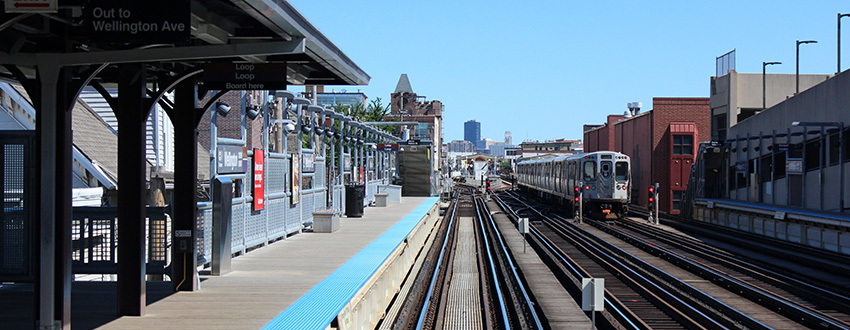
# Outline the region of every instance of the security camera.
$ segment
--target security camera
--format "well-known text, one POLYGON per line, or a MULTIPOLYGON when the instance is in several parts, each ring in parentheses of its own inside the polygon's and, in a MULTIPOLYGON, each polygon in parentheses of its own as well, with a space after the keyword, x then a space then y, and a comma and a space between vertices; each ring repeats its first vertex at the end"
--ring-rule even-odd
POLYGON ((222 102, 217 102, 216 105, 215 110, 218 114, 222 116, 226 116, 229 112, 231 110, 231 106, 226 103, 222 102))
POLYGON ((294 124, 292 123, 286 123, 284 129, 285 127, 286 132, 289 133, 293 132, 296 129, 294 124))
POLYGON ((254 107, 251 107, 246 110, 246 116, 251 120, 252 120, 256 119, 259 114, 259 109, 258 109, 254 107))

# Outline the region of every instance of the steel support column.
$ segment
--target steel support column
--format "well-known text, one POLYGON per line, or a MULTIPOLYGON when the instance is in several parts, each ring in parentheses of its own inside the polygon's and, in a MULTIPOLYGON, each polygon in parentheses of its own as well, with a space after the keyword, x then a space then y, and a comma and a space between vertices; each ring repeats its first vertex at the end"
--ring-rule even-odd
POLYGON ((149 108, 146 104, 145 91, 146 76, 144 64, 125 64, 120 67, 121 78, 119 80, 119 108, 116 113, 119 123, 120 130, 118 138, 119 179, 120 187, 118 193, 118 235, 120 242, 120 250, 118 254, 118 301, 119 315, 141 316, 145 315, 146 297, 145 277, 146 273, 145 234, 146 223, 145 164, 145 146, 146 120, 149 108))
POLYGON ((172 283, 175 291, 197 291, 197 234, 196 230, 197 208, 197 194, 198 158, 197 148, 198 134, 197 126, 201 115, 196 109, 197 105, 197 95, 194 77, 183 81, 174 89, 175 107, 171 113, 171 118, 174 128, 175 158, 172 227, 174 231, 188 231, 191 235, 190 243, 191 247, 189 253, 179 253, 176 249, 172 248, 172 283))
POLYGON ((71 293, 73 280, 72 261, 72 244, 71 240, 72 224, 72 111, 76 98, 77 89, 72 87, 71 68, 60 69, 57 90, 57 130, 55 134, 57 140, 56 161, 56 202, 55 210, 57 218, 55 233, 56 248, 55 299, 55 320, 60 320, 62 329, 70 330, 71 326, 71 293))
POLYGON ((70 91, 71 87, 69 69, 62 69, 52 64, 42 63, 38 68, 39 93, 32 95, 35 106, 39 110, 36 120, 39 175, 39 204, 38 243, 36 247, 40 257, 38 270, 35 303, 38 328, 43 329, 70 329, 71 295, 72 274, 71 265, 71 145, 71 120, 70 91))

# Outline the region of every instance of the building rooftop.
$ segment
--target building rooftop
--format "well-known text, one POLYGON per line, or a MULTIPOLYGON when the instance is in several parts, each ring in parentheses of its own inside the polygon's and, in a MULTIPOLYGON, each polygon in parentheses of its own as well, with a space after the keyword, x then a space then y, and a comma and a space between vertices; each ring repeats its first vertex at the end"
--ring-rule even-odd
POLYGON ((400 78, 398 82, 395 90, 394 93, 406 92, 407 93, 413 93, 412 88, 408 78, 407 74, 401 74, 400 78))

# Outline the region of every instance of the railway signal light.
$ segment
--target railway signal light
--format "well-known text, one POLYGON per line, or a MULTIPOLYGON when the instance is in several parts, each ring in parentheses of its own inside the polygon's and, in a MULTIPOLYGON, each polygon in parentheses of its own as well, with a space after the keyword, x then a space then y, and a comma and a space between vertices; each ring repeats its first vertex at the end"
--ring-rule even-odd
POLYGON ((655 188, 654 186, 650 186, 648 189, 649 194, 648 195, 649 208, 652 208, 652 206, 655 201, 655 188))
POLYGON ((488 178, 486 181, 486 190, 489 192, 491 189, 490 181, 488 178))

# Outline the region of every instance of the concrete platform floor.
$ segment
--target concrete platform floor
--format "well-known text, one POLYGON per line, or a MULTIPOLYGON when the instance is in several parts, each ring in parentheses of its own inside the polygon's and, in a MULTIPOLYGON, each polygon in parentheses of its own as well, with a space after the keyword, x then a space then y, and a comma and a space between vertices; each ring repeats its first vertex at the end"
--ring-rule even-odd
MULTIPOLYGON (((232 272, 222 276, 210 276, 207 271, 201 274, 201 291, 171 293, 171 281, 149 281, 147 285, 147 302, 146 315, 141 317, 120 317, 116 316, 117 304, 116 282, 110 281, 76 281, 72 289, 72 329, 259 329, 366 246, 422 203, 426 197, 404 197, 400 204, 389 204, 386 208, 366 207, 362 218, 341 218, 339 231, 332 233, 301 233, 232 259, 232 272)), ((33 285, 20 284, 12 285, 0 285, 0 329, 34 329, 33 285)))

